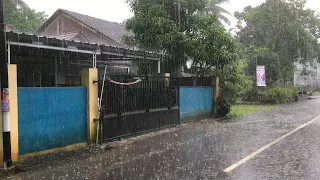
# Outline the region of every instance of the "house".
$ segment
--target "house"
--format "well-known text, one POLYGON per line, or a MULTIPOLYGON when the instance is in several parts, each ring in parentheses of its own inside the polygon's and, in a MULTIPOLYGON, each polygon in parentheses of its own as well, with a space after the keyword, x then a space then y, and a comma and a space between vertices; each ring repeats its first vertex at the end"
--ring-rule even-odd
MULTIPOLYGON (((126 44, 122 42, 122 37, 128 33, 124 25, 117 23, 104 20, 86 15, 71 11, 62 9, 59 9, 38 29, 37 34, 39 36, 45 36, 49 38, 55 38, 61 40, 73 41, 78 42, 103 45, 121 48, 126 48, 126 44)), ((125 59, 117 60, 108 58, 109 60, 106 65, 108 66, 107 73, 110 75, 123 75, 132 74, 134 71, 133 62, 125 59)))
POLYGON ((128 33, 124 25, 100 19, 86 15, 62 9, 59 9, 38 29, 37 34, 39 36, 45 36, 51 38, 63 39, 73 41, 78 41, 88 43, 108 45, 112 46, 121 47, 125 47, 125 45, 122 41, 122 37, 128 33))

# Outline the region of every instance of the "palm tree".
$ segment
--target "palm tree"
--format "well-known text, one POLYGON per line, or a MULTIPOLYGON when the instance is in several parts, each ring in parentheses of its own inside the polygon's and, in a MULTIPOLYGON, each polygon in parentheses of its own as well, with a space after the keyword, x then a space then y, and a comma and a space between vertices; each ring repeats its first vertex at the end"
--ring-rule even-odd
POLYGON ((220 5, 224 3, 229 2, 229 0, 209 0, 207 7, 205 9, 205 13, 210 14, 217 14, 219 16, 220 22, 223 22, 229 25, 231 24, 230 20, 225 16, 228 15, 232 15, 232 14, 220 6, 220 5))

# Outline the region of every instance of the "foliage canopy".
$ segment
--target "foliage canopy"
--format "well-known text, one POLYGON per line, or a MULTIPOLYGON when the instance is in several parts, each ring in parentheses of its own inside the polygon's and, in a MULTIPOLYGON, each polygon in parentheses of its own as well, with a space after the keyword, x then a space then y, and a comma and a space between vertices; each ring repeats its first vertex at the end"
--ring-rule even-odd
POLYGON ((256 65, 266 65, 266 69, 268 73, 268 78, 271 83, 278 82, 284 82, 291 81, 292 79, 295 68, 295 63, 305 63, 313 60, 318 57, 320 51, 318 41, 320 37, 320 23, 319 14, 312 10, 305 8, 306 0, 267 0, 259 6, 255 7, 248 6, 241 12, 236 12, 235 15, 238 20, 237 30, 238 28, 237 37, 245 47, 248 59, 250 59, 249 68, 250 74, 254 74, 256 65))
POLYGON ((31 33, 33 33, 46 21, 47 17, 44 12, 38 12, 33 9, 32 9, 22 0, 4 0, 5 12, 5 20, 7 24, 10 27, 17 31, 31 33))
POLYGON ((176 70, 174 67, 182 65, 188 60, 193 60, 193 66, 199 69, 193 74, 196 76, 204 76, 210 69, 230 63, 235 59, 235 46, 234 39, 226 31, 220 22, 217 15, 210 13, 198 13, 206 11, 209 1, 205 0, 127 0, 128 3, 131 7, 134 13, 134 17, 128 20, 126 24, 127 29, 134 33, 124 38, 126 42, 135 46, 145 49, 162 52, 172 56, 168 66, 171 67, 171 72, 176 70))

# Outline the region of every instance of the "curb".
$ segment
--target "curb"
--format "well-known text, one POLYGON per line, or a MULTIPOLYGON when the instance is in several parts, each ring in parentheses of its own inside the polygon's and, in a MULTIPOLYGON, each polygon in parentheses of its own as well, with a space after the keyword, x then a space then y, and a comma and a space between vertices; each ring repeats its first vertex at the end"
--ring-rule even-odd
POLYGON ((311 100, 316 99, 320 99, 320 96, 308 96, 308 99, 311 100))

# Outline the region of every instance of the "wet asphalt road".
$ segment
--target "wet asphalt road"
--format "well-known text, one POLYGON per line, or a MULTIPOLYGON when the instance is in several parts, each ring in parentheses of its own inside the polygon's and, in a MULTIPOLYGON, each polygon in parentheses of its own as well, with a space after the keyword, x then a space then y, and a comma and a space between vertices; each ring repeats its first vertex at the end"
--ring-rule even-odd
POLYGON ((178 128, 121 142, 116 148, 98 153, 87 157, 75 158, 68 161, 54 165, 45 165, 39 169, 19 174, 7 179, 126 179, 181 179, 185 180, 194 179, 238 179, 242 180, 273 179, 320 179, 320 119, 276 144, 229 173, 222 173, 222 171, 260 148, 320 115, 320 99, 316 99, 289 105, 280 106, 270 110, 243 117, 227 122, 221 123, 211 120, 189 123, 178 128))

